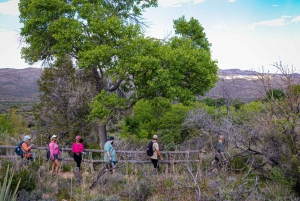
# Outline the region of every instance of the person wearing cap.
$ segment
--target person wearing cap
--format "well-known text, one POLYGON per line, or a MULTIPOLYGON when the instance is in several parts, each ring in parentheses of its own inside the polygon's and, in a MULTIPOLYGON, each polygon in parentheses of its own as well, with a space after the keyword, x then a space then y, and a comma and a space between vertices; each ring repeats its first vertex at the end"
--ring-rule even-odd
POLYGON ((114 169, 116 162, 116 152, 112 145, 113 145, 114 137, 110 136, 104 146, 104 162, 106 163, 107 167, 111 172, 112 173, 116 172, 115 171, 115 167, 114 169))
POLYGON ((79 171, 80 169, 82 158, 82 154, 84 150, 84 146, 83 145, 81 135, 80 137, 79 135, 75 137, 75 141, 72 146, 73 157, 75 162, 76 162, 77 166, 76 167, 76 171, 79 171))
POLYGON ((162 158, 160 151, 159 150, 159 146, 157 140, 158 140, 158 136, 157 135, 153 135, 153 141, 152 139, 153 145, 152 144, 153 148, 153 154, 150 158, 154 168, 153 171, 157 171, 159 167, 158 162, 158 155, 160 158, 160 160, 163 160, 163 156, 162 158))
POLYGON ((59 160, 58 162, 58 158, 59 154, 61 157, 61 151, 60 153, 59 147, 57 143, 57 137, 56 135, 52 135, 50 139, 51 141, 49 145, 50 155, 50 157, 52 161, 52 174, 58 174, 59 169, 60 165, 59 160))
POLYGON ((33 144, 29 145, 30 141, 31 141, 31 137, 29 135, 25 135, 23 139, 23 142, 21 148, 23 152, 24 153, 22 157, 24 157, 29 160, 33 160, 33 154, 31 152, 32 147, 34 146, 33 144))

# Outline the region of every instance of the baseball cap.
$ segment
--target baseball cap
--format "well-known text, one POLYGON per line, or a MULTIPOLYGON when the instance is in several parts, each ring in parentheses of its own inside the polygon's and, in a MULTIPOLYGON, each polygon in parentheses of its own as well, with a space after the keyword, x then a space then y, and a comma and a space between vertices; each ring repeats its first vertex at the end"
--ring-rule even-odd
POLYGON ((111 135, 108 139, 108 141, 113 140, 114 140, 114 137, 112 136, 111 135))
POLYGON ((153 135, 153 139, 158 139, 158 136, 157 135, 153 135))

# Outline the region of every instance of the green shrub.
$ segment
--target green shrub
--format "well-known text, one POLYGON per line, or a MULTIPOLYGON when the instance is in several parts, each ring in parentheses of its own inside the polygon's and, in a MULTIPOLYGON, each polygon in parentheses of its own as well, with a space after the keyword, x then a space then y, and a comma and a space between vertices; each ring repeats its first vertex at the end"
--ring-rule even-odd
POLYGON ((269 177, 272 182, 277 184, 283 186, 287 187, 290 191, 291 190, 295 183, 292 179, 287 179, 284 174, 283 170, 279 167, 273 167, 271 168, 270 168, 268 176, 269 176, 269 177))
POLYGON ((246 156, 248 157, 239 156, 237 157, 232 158, 230 162, 231 166, 232 169, 237 170, 246 170, 248 158, 250 157, 246 156))
MULTIPOLYGON (((11 184, 11 188, 15 189, 18 185, 19 186, 19 190, 22 190, 23 189, 27 191, 31 191, 35 189, 36 185, 35 183, 36 173, 37 172, 35 163, 31 163, 33 164, 27 166, 27 168, 20 169, 14 173, 12 179, 11 184), (19 182, 20 178, 21 180, 20 185, 19 182)), ((4 183, 3 182, 5 178, 5 172, 6 172, 8 168, 12 166, 12 162, 8 161, 4 161, 2 165, 2 167, 0 171, 0 183, 4 183)))
POLYGON ((61 165, 62 172, 70 172, 72 168, 70 164, 62 164, 62 167, 61 165))

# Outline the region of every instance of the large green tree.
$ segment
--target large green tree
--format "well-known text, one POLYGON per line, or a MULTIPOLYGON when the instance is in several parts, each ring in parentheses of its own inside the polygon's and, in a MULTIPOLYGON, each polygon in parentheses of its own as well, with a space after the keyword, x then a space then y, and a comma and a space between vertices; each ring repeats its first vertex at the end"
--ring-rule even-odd
POLYGON ((106 140, 106 121, 114 115, 111 111, 130 108, 139 99, 152 99, 159 96, 179 102, 188 102, 194 99, 196 94, 202 95, 212 87, 217 80, 217 63, 211 59, 210 47, 203 28, 196 19, 192 18, 189 22, 183 17, 174 21, 175 36, 167 40, 161 40, 145 37, 140 28, 142 13, 145 8, 156 6, 157 0, 142 1, 138 0, 128 0, 124 1, 116 0, 34 0, 21 0, 19 6, 20 14, 20 20, 24 25, 21 31, 26 47, 22 49, 22 55, 30 64, 41 60, 51 62, 57 58, 69 55, 74 59, 80 68, 90 69, 93 74, 98 95, 93 103, 91 117, 101 120, 99 130, 100 139, 103 144, 106 140), (119 104, 113 105, 106 103, 113 98, 119 104), (108 113, 103 112, 105 107, 108 113))

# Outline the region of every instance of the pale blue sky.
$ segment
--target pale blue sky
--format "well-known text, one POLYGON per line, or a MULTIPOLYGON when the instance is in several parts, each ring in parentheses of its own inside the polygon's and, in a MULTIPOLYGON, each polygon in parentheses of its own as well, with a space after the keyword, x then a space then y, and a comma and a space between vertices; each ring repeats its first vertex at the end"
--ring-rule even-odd
MULTIPOLYGON (((178 18, 184 15, 188 21, 192 17, 196 18, 203 26, 210 43, 212 44, 211 49, 213 59, 218 60, 218 65, 220 69, 238 68, 244 70, 253 70, 260 71, 262 66, 266 69, 275 72, 274 66, 270 65, 281 60, 285 65, 294 66, 300 73, 300 0, 159 0, 159 7, 146 10, 144 17, 150 25, 147 30, 146 34, 152 37, 161 38, 173 33, 173 20, 178 18)), ((17 36, 21 25, 18 18, 18 4, 19 0, 0 0, 0 68, 23 68, 28 67, 20 57, 20 47, 17 36)), ((38 67, 37 63, 34 67, 38 67)))

